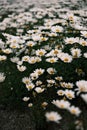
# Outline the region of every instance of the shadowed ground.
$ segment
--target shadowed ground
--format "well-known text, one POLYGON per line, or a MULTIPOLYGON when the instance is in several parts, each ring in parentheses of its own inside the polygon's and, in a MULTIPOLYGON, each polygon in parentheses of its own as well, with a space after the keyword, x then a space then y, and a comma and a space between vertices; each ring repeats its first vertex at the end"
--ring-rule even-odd
POLYGON ((7 107, 9 108, 5 108, 5 106, 1 105, 0 106, 0 130, 35 130, 35 126, 31 119, 32 118, 29 110, 27 109, 22 110, 18 110, 14 109, 16 110, 11 110, 11 108, 7 107))

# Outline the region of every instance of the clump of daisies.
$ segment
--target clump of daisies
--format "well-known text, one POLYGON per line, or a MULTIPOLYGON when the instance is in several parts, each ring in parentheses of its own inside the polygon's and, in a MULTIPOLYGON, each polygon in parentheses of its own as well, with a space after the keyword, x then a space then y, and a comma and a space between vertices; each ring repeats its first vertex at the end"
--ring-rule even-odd
MULTIPOLYGON (((19 94, 18 89, 20 89, 21 97, 22 101, 26 102, 28 107, 34 109, 36 114, 38 110, 42 110, 44 114, 44 118, 48 121, 59 123, 63 120, 63 116, 61 111, 64 111, 73 116, 79 117, 82 112, 81 107, 78 99, 82 98, 83 102, 87 103, 87 73, 86 69, 87 63, 86 65, 87 55, 87 28, 84 23, 85 21, 84 19, 87 15, 86 11, 83 9, 75 10, 71 10, 73 3, 76 8, 78 5, 78 0, 72 1, 64 2, 60 0, 54 0, 54 2, 51 0, 49 6, 46 0, 26 1, 26 2, 22 0, 22 6, 18 1, 16 9, 13 3, 10 7, 9 2, 5 3, 7 6, 4 13, 11 12, 13 13, 9 14, 4 18, 2 13, 2 18, 0 15, 0 28, 2 35, 0 39, 0 64, 1 68, 6 69, 6 76, 5 76, 5 72, 1 73, 0 71, 0 83, 4 81, 7 76, 10 81, 7 84, 11 86, 12 90, 19 94), (16 81, 9 79, 10 76, 15 77, 16 81), (69 9, 66 8, 66 4, 69 4, 69 9), (36 3, 38 3, 39 8, 36 7, 36 3), (10 64, 4 68, 5 65, 7 65, 6 63, 10 64), (3 37, 6 38, 3 41, 3 37), (16 89, 17 85, 17 91, 16 89), (65 3, 65 8, 64 6, 65 3), (15 89, 14 88, 15 85, 15 89)), ((3 8, 5 8, 4 4, 0 4, 4 6, 1 10, 3 13, 3 8)))

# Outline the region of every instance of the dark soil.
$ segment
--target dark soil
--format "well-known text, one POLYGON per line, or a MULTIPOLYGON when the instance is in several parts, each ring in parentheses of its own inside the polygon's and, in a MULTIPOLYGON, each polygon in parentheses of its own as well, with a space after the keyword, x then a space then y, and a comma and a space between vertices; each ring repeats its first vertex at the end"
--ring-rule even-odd
MULTIPOLYGON (((18 106, 15 106, 14 108, 10 105, 11 106, 7 105, 9 106, 4 105, 0 105, 0 130, 44 130, 46 129, 36 129, 36 123, 35 125, 33 114, 31 112, 28 107, 22 107, 18 108, 18 106)), ((62 122, 58 124, 51 122, 47 123, 46 130, 72 130, 76 130, 75 127, 71 127, 74 125, 69 123, 72 122, 73 118, 69 117, 66 112, 65 114, 66 118, 63 120, 62 121, 62 122)), ((83 129, 78 129, 81 130, 87 130, 87 114, 86 107, 84 107, 84 113, 82 114, 81 121, 86 125, 83 125, 83 129)))
POLYGON ((32 116, 29 110, 28 109, 30 108, 26 108, 23 110, 19 110, 15 108, 16 109, 12 109, 9 107, 7 107, 3 105, 0 105, 0 130, 35 130, 35 126, 33 121, 31 120, 32 116))

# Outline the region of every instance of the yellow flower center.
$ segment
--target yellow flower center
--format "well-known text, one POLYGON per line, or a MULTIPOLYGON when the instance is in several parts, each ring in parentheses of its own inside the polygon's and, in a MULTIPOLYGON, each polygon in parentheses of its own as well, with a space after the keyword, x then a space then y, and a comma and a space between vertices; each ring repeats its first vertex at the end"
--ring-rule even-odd
POLYGON ((64 62, 68 62, 68 58, 66 58, 65 57, 64 62))

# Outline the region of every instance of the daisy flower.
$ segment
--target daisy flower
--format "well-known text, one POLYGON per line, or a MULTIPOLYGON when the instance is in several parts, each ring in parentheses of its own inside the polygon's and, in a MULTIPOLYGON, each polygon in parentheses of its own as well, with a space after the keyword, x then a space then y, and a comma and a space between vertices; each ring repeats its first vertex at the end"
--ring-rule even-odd
POLYGON ((20 65, 22 66, 18 65, 17 64, 17 69, 21 72, 22 72, 26 70, 26 66, 20 65))
POLYGON ((49 68, 48 67, 47 72, 52 75, 55 74, 56 70, 53 68, 49 68))
POLYGON ((53 57, 51 58, 47 58, 46 61, 50 63, 56 63, 58 59, 59 58, 53 57))
POLYGON ((87 81, 85 80, 80 80, 76 82, 76 86, 79 88, 75 89, 75 90, 79 91, 76 93, 78 94, 82 92, 87 92, 87 81))
POLYGON ((5 61, 7 58, 5 55, 0 55, 0 61, 5 61))
POLYGON ((67 101, 63 100, 53 100, 53 102, 52 103, 59 108, 64 109, 68 109, 70 105, 71 104, 67 101))
POLYGON ((52 32, 57 33, 59 32, 63 32, 63 27, 59 26, 52 26, 51 29, 52 32))
POLYGON ((81 36, 85 37, 86 39, 87 37, 87 31, 81 31, 81 36))
POLYGON ((31 79, 28 77, 24 77, 23 79, 22 77, 22 81, 24 84, 28 84, 31 83, 31 79))
POLYGON ((39 49, 37 50, 36 51, 36 55, 39 56, 44 56, 46 52, 44 49, 39 49))
POLYGON ((22 100, 26 102, 29 101, 30 98, 28 97, 24 97, 22 100))
POLYGON ((81 111, 78 107, 72 106, 68 108, 69 112, 74 115, 79 116, 81 112, 81 111))
POLYGON ((44 90, 44 88, 38 87, 36 87, 35 90, 37 93, 42 93, 44 90))
POLYGON ((56 112, 52 111, 50 112, 46 112, 45 116, 47 120, 48 121, 52 121, 58 123, 60 122, 58 121, 62 119, 62 117, 56 112))
POLYGON ((28 83, 30 84, 26 84, 26 88, 27 88, 29 92, 31 90, 36 86, 32 83, 28 83))
POLYGON ((5 73, 0 73, 0 84, 2 81, 3 83, 6 77, 4 74, 5 73))
POLYGON ((81 55, 81 49, 76 48, 72 48, 71 51, 72 56, 75 58, 79 58, 81 55))
POLYGON ((69 99, 71 100, 71 99, 75 98, 75 92, 71 90, 66 89, 64 92, 65 96, 69 99))

